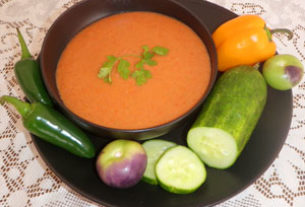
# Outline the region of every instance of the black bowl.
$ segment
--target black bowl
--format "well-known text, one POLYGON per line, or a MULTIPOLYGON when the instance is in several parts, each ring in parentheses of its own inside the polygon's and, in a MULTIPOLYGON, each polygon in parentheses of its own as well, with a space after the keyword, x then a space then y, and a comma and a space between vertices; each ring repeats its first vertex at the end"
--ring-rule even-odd
POLYGON ((110 0, 87 0, 75 5, 60 16, 54 23, 49 30, 44 40, 40 56, 40 63, 42 70, 43 79, 50 96, 62 112, 84 129, 97 135, 108 136, 113 138, 136 139, 141 140, 160 136, 179 126, 198 110, 215 82, 217 71, 217 59, 215 47, 209 31, 205 25, 193 12, 189 10, 180 3, 170 0, 118 0, 114 1, 110 0), (177 19, 184 23, 194 30, 205 44, 207 48, 210 57, 211 69, 212 70, 209 84, 206 92, 195 106, 186 113, 172 121, 158 126, 144 129, 134 130, 114 129, 100 126, 83 119, 72 112, 64 105, 60 97, 56 84, 56 72, 57 64, 62 53, 69 41, 83 28, 100 19, 114 14, 129 11, 148 11, 160 13, 177 19))

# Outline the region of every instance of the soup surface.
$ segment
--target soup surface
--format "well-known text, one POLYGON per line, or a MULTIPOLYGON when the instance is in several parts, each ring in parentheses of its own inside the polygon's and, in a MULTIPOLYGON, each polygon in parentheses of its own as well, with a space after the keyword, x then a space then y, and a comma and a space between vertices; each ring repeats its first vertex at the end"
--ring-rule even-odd
MULTIPOLYGON (((66 107, 79 116, 98 125, 119 129, 140 129, 152 127, 168 122, 182 115, 192 108, 200 99, 207 88, 210 77, 210 66, 209 57, 205 46, 196 33, 183 23, 167 16, 150 12, 127 12, 104 18, 92 24, 84 29, 71 40, 63 52, 58 64, 56 76, 58 90, 66 107), (113 68, 111 75, 112 83, 110 84, 97 77, 98 72, 109 55, 122 56, 129 54, 142 54, 144 44, 149 47, 160 46, 170 49, 166 56, 153 56, 158 65, 152 66, 145 65, 145 69, 150 70, 152 77, 142 86, 137 85, 134 78, 124 79, 119 75, 117 68, 113 68)), ((131 55, 124 58, 130 62, 130 70, 137 70, 134 66, 140 59, 131 55)))

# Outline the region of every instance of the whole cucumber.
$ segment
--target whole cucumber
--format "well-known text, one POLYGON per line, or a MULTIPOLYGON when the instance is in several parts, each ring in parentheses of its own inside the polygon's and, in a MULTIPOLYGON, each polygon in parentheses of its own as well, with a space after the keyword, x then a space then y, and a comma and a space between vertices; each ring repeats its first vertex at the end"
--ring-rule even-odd
POLYGON ((230 167, 236 160, 244 148, 250 137, 263 111, 267 98, 267 85, 261 73, 255 68, 248 66, 240 66, 231 69, 222 74, 216 83, 213 89, 204 103, 202 110, 189 131, 187 137, 188 146, 196 152, 203 162, 212 167, 223 169, 230 167))

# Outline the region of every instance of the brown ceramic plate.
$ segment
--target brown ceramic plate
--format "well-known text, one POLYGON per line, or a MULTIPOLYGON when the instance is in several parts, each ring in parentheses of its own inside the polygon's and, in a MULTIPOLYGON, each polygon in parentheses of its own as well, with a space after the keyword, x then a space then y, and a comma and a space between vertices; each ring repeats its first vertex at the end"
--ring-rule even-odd
MULTIPOLYGON (((145 207, 199 207, 212 206, 225 200, 240 192, 255 181, 272 163, 281 149, 288 133, 291 121, 292 113, 292 91, 281 92, 268 88, 268 100, 262 116, 249 142, 234 166, 226 170, 218 170, 207 167, 207 180, 196 192, 186 195, 177 195, 166 192, 159 187, 150 185, 142 182, 131 188, 122 190, 114 189, 107 186, 100 181, 95 170, 95 159, 88 160, 76 157, 33 136, 33 140, 40 154, 48 165, 60 179, 73 189, 87 198, 105 206, 118 207, 136 207, 140 206, 145 207)), ((236 16, 235 14, 223 8, 208 2, 197 0, 179 0, 205 22, 211 33, 223 22, 236 16)), ((185 144, 185 139, 187 131, 195 116, 192 119, 186 122, 179 128, 159 138, 170 140, 180 144, 185 144)), ((93 136, 89 134, 99 151, 109 140, 93 136)))

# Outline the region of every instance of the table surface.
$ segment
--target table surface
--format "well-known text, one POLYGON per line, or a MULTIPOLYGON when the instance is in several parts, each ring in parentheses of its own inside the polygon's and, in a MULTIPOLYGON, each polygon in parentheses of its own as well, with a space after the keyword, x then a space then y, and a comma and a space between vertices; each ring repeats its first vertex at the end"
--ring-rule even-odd
MULTIPOLYGON (((39 155, 33 144, 28 132, 23 127, 20 116, 11 107, 0 107, 0 206, 42 206, 51 207, 59 206, 63 207, 70 206, 80 207, 99 206, 75 192, 62 182, 46 165, 39 155)), ((284 206, 305 207, 305 201, 305 83, 305 79, 293 90, 293 118, 287 139, 281 151, 276 159, 266 172, 250 186, 242 192, 218 206, 227 207, 243 206, 248 207, 284 206)), ((14 64, 20 59, 20 51, 15 28, 19 27, 22 32, 31 52, 37 56, 40 50, 42 42, 47 30, 57 17, 69 7, 80 0, 0 0, 0 95, 12 95, 23 99, 24 95, 16 81, 13 70, 14 64)), ((294 32, 293 40, 288 41, 284 35, 275 35, 274 39, 281 54, 288 53, 296 56, 305 64, 305 0, 288 1, 284 0, 230 0, 209 0, 212 2, 222 6, 238 14, 255 14, 263 17, 270 28, 288 28, 294 32)))

